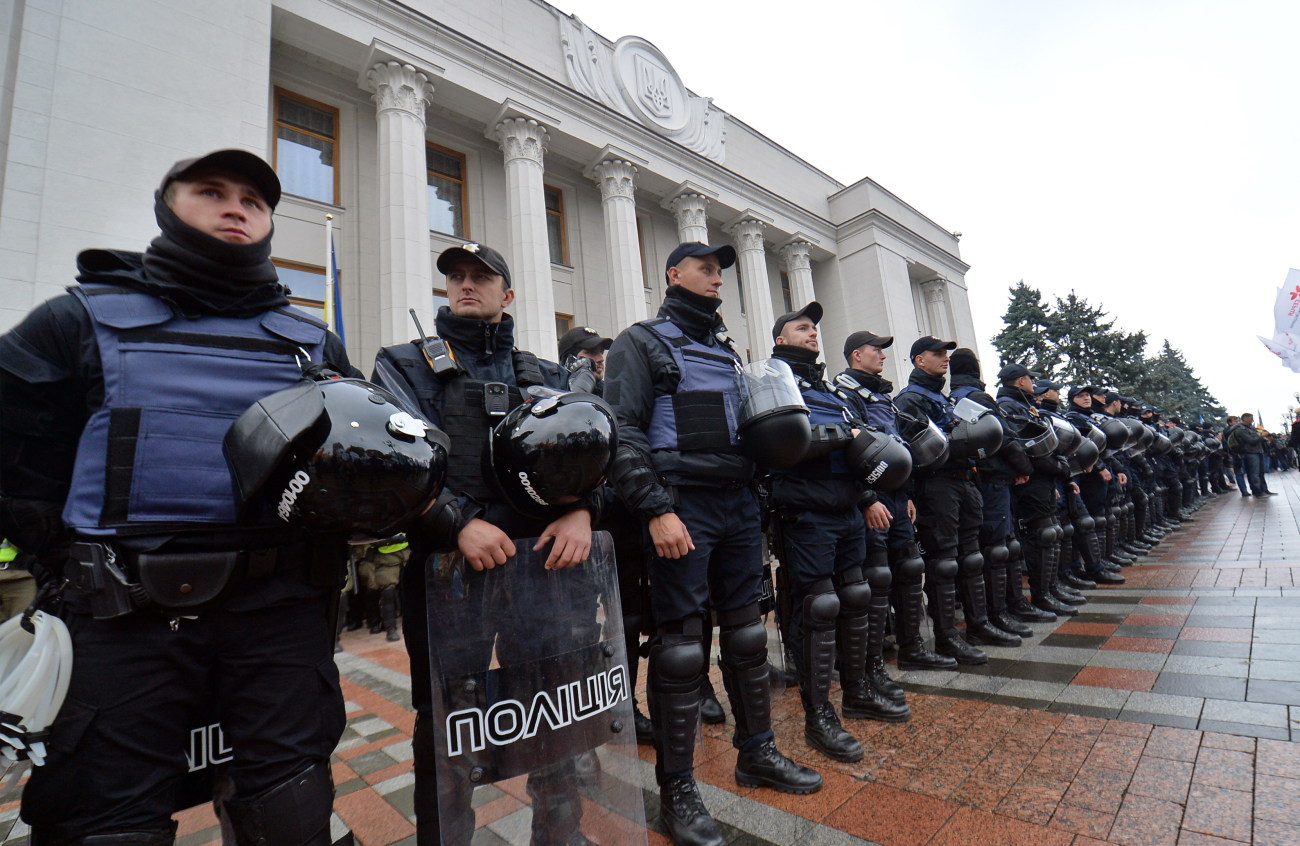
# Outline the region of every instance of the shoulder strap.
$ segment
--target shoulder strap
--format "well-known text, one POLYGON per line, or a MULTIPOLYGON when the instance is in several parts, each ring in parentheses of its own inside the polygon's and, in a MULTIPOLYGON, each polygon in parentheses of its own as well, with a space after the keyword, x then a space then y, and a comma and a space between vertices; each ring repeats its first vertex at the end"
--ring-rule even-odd
POLYGON ((540 386, 546 384, 537 356, 531 352, 515 348, 512 352, 512 363, 518 387, 540 386))

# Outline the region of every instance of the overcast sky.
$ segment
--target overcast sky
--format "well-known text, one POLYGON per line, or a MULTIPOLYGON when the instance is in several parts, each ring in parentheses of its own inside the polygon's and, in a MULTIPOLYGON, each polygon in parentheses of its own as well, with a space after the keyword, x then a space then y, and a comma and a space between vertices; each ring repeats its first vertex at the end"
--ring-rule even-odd
POLYGON ((1107 309, 1122 329, 1147 331, 1153 355, 1165 338, 1182 351, 1207 388, 1233 413, 1258 408, 1272 430, 1300 390, 1300 375, 1289 372, 1255 337, 1273 335, 1272 306, 1289 267, 1300 267, 1300 106, 1295 39, 1300 29, 1300 2, 1078 1, 1068 3, 961 0, 748 2, 551 0, 610 39, 640 34, 664 51, 686 85, 847 185, 868 175, 948 230, 958 230, 982 359, 997 357, 988 340, 1000 329, 1009 286, 1022 279, 1049 299, 1072 290, 1107 309))

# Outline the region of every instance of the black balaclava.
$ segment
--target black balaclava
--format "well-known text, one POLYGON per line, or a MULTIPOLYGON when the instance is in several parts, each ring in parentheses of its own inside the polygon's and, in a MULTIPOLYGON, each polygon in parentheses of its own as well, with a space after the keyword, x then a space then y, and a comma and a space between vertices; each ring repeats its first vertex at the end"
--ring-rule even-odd
POLYGON ((162 233, 150 244, 143 257, 145 278, 141 287, 147 292, 174 305, 186 315, 215 314, 236 317, 249 317, 274 308, 288 305, 285 288, 279 283, 276 269, 271 260, 271 232, 261 241, 249 244, 231 244, 201 232, 181 221, 158 192, 155 196, 155 215, 162 233))

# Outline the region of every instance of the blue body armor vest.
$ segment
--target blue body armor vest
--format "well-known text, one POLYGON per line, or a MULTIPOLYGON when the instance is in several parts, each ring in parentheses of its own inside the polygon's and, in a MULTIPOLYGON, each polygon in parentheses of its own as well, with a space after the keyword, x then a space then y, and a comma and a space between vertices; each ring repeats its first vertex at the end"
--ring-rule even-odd
POLYGON ((695 452, 735 451, 739 448, 737 432, 741 399, 739 383, 739 359, 727 345, 709 347, 691 338, 672 322, 661 318, 640 322, 664 342, 678 369, 680 380, 676 393, 656 397, 647 434, 653 458, 656 451, 695 452))
MULTIPOLYGON (((814 427, 819 425, 830 426, 846 426, 849 422, 845 413, 845 400, 835 392, 821 389, 801 379, 799 383, 801 393, 810 414, 810 424, 814 427)), ((778 475, 784 474, 808 479, 853 478, 845 461, 843 449, 836 449, 826 455, 804 460, 787 471, 771 471, 778 475)))
POLYGON ((957 421, 953 407, 953 401, 936 391, 914 384, 909 384, 899 393, 917 393, 924 397, 936 406, 939 415, 935 422, 946 432, 950 432, 957 421))
POLYGON ((955 403, 980 391, 976 386, 966 385, 956 388, 950 392, 951 401, 955 403))
POLYGON ((845 374, 836 377, 835 383, 840 389, 848 391, 860 398, 859 409, 865 422, 869 425, 892 435, 898 436, 897 419, 897 411, 889 394, 874 392, 859 383, 852 377, 845 374))
POLYGON ((237 506, 231 473, 221 445, 231 423, 255 402, 303 378, 298 360, 304 352, 314 361, 322 361, 327 329, 320 320, 284 307, 247 318, 207 315, 196 318, 179 317, 166 302, 147 294, 99 284, 71 288, 91 318, 103 368, 104 402, 91 416, 81 436, 63 518, 66 525, 80 534, 100 536, 235 524, 237 506))

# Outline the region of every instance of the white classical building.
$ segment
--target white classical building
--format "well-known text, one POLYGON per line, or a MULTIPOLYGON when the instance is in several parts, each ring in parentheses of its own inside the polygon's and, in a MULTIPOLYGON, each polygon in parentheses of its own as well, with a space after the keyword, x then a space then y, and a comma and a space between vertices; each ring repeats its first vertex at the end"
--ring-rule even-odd
MULTIPOLYGON (((378 346, 414 337, 410 308, 430 327, 442 284, 433 259, 445 247, 471 240, 493 245, 508 256, 515 284, 519 345, 553 358, 557 332, 578 324, 609 334, 654 313, 664 291, 663 262, 679 241, 733 242, 740 255, 727 274, 723 312, 739 348, 753 358, 767 355, 773 316, 816 297, 826 308, 823 332, 828 361, 837 367, 843 337, 858 328, 897 336, 903 349, 923 333, 975 344, 957 237, 867 177, 847 187, 684 86, 667 57, 641 37, 608 38, 541 0, 0 0, 0 331, 73 281, 74 254, 87 247, 142 249, 155 232, 151 195, 161 174, 176 159, 234 145, 272 159, 286 188, 276 219, 275 257, 301 306, 320 309, 325 290, 326 216, 332 216, 348 349, 364 371, 378 346)), ((885 374, 900 381, 902 351, 885 374)))

